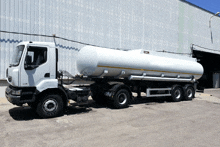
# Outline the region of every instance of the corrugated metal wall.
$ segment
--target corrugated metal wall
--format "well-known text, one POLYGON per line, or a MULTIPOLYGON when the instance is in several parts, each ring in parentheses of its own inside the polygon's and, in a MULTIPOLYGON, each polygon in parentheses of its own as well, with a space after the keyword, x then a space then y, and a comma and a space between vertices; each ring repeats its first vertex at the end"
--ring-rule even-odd
MULTIPOLYGON (((208 24, 209 18, 213 15, 179 0, 91 0, 16 0, 0 0, 0 30, 49 35, 55 34, 58 36, 83 42, 106 47, 115 48, 122 48, 131 49, 144 48, 152 50, 163 50, 181 53, 191 53, 190 44, 193 43, 205 47, 219 50, 220 32, 218 27, 220 23, 219 18, 213 18, 212 22, 213 44, 211 40, 210 30, 208 24)), ((13 49, 19 41, 54 41, 50 38, 40 37, 20 35, 0 33, 0 79, 5 78, 5 71, 12 57, 13 49)), ((59 60, 66 61, 59 65, 59 69, 65 69, 69 71, 75 71, 75 63, 68 62, 71 58, 76 58, 77 53, 76 49, 80 49, 82 45, 57 39, 56 42, 59 48, 59 60)))

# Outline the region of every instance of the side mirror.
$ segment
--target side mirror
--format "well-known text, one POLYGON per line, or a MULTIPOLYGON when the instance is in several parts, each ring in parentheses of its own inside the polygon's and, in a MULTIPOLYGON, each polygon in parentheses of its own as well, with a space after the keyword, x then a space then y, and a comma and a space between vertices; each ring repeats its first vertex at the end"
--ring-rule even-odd
POLYGON ((29 55, 27 55, 25 60, 25 64, 28 65, 30 65, 32 60, 32 57, 29 55))

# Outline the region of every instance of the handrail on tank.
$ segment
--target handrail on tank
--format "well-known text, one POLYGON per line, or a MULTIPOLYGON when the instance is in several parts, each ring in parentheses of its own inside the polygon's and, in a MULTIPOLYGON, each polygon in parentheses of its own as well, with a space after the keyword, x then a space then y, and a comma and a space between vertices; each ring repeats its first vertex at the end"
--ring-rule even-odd
POLYGON ((195 79, 193 78, 186 78, 188 79, 184 78, 178 78, 180 77, 176 78, 161 77, 142 76, 131 75, 129 78, 129 80, 141 80, 156 81, 167 81, 171 82, 169 81, 176 82, 193 82, 191 83, 195 82, 195 79))

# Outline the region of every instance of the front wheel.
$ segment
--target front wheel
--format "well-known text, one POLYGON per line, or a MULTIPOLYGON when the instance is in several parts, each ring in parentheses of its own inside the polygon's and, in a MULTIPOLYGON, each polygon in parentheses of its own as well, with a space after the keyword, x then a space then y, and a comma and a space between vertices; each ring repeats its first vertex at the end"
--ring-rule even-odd
POLYGON ((43 97, 39 102, 37 106, 36 113, 37 111, 38 115, 44 118, 49 118, 58 116, 62 114, 63 112, 63 101, 61 97, 61 96, 54 94, 50 94, 52 95, 47 95, 43 96, 43 97))
POLYGON ((115 95, 114 96, 114 102, 113 103, 114 107, 115 107, 119 109, 120 108, 124 108, 128 107, 128 103, 130 98, 130 94, 129 94, 128 90, 124 89, 120 89, 122 90, 117 91, 115 95))

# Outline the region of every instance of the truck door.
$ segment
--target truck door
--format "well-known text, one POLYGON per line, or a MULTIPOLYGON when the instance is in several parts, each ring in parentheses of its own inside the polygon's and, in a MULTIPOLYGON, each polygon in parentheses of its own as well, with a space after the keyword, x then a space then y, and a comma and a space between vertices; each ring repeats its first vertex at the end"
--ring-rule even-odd
MULTIPOLYGON (((34 87, 46 78, 51 78, 51 72, 52 74, 51 67, 51 63, 48 61, 50 60, 48 57, 49 48, 47 47, 41 47, 33 46, 29 46, 27 49, 27 51, 23 66, 21 66, 21 77, 20 75, 21 81, 20 79, 21 86, 25 86, 23 87, 29 86, 34 87)), ((54 77, 54 74, 53 75, 54 77)))

